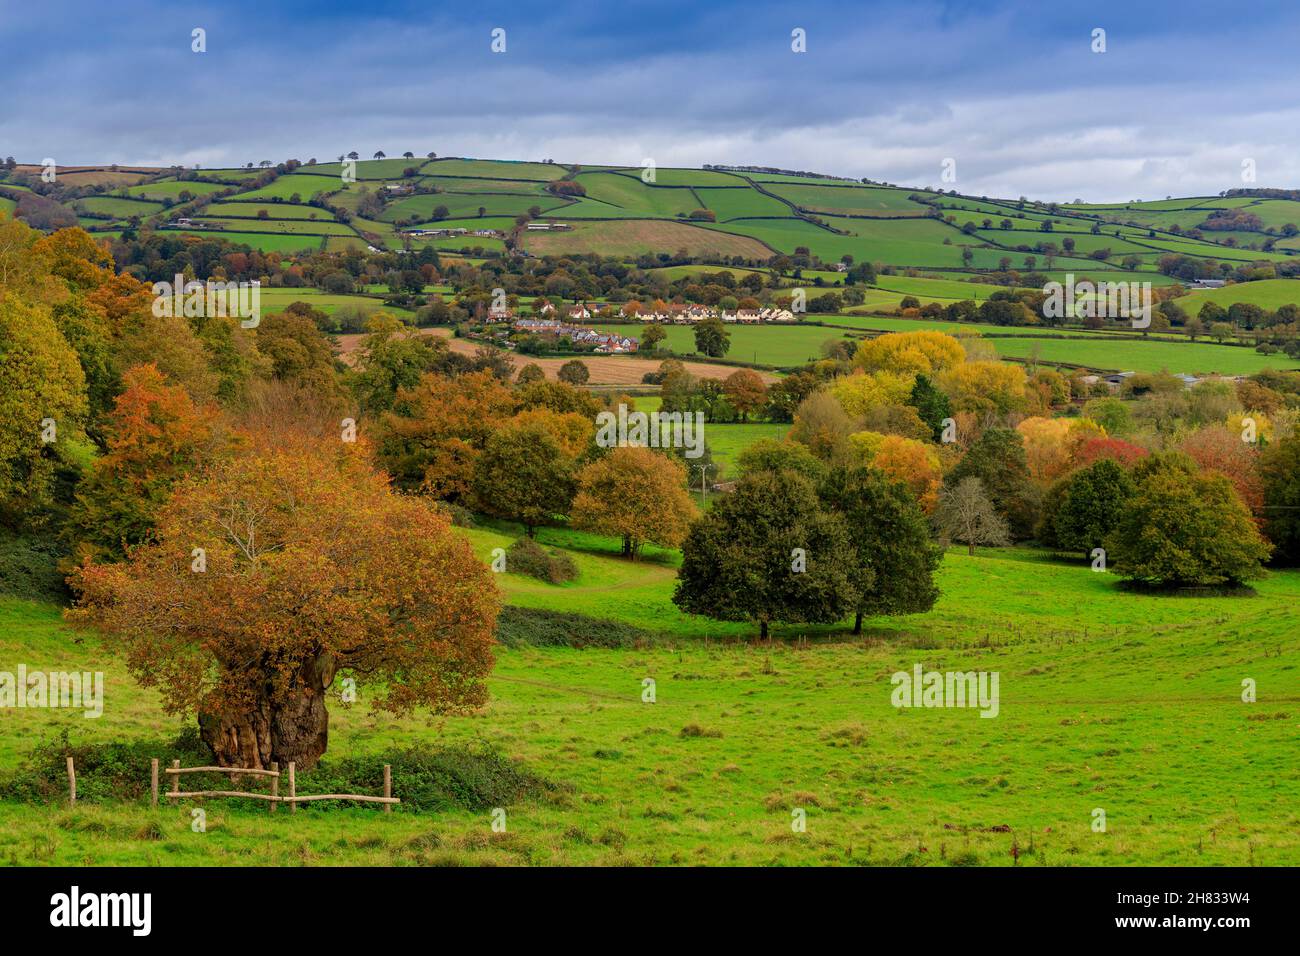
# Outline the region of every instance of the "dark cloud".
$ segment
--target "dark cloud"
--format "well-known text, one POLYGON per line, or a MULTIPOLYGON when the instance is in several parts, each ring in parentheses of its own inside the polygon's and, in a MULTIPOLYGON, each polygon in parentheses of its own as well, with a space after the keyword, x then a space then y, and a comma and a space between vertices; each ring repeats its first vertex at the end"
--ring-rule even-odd
POLYGON ((636 164, 764 163, 916 185, 939 185, 940 163, 952 157, 963 192, 1108 200, 1220 191, 1240 184, 1241 160, 1256 160, 1259 185, 1297 186, 1300 176, 1296 96, 1290 68, 1297 13, 1290 5, 1261 5, 1247 21, 1224 22, 1220 9, 1200 14, 1176 3, 958 3, 802 4, 709 3, 366 4, 318 3, 102 4, 7 5, 0 19, 0 62, 6 63, 5 94, 0 100, 0 152, 29 160, 51 156, 67 164, 101 161, 218 165, 383 150, 636 164), (191 53, 190 30, 207 29, 208 53, 191 53), (790 30, 807 30, 808 53, 791 53, 790 30), (507 53, 490 53, 490 30, 506 29, 507 53), (1107 53, 1090 52, 1091 32, 1106 30, 1107 53))

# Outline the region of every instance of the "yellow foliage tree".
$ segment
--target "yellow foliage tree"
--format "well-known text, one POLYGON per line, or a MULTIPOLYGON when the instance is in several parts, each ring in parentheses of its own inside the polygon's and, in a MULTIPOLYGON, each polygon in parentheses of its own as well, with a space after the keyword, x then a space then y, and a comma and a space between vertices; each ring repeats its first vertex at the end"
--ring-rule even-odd
POLYGON ((960 342, 952 336, 937 331, 924 330, 912 332, 889 333, 860 343, 854 362, 866 371, 883 371, 914 374, 921 373, 932 374, 958 366, 965 361, 966 353, 960 342))

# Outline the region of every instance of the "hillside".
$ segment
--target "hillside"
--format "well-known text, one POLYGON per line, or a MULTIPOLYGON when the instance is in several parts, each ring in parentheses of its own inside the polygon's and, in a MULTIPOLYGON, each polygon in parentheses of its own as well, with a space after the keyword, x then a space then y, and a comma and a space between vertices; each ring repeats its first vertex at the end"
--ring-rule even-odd
POLYGON ((1110 205, 1032 203, 815 177, 703 169, 659 169, 643 173, 642 169, 465 159, 404 157, 356 161, 354 182, 346 182, 341 162, 285 163, 275 167, 207 170, 94 167, 60 167, 52 184, 40 181, 41 167, 17 165, 0 178, 0 201, 9 208, 33 192, 45 194, 96 235, 115 236, 135 223, 201 236, 219 236, 265 251, 422 247, 492 255, 514 245, 537 255, 588 252, 634 257, 686 250, 701 259, 737 258, 756 262, 805 250, 829 265, 844 259, 965 276, 1024 265, 1024 256, 1035 256, 1034 267, 1054 272, 1133 273, 1156 280, 1161 257, 1172 255, 1224 263, 1285 262, 1300 251, 1300 202, 1292 199, 1228 196, 1110 205), (463 230, 450 235, 404 238, 410 230, 463 230), (531 217, 534 228, 519 228, 518 217, 531 217))

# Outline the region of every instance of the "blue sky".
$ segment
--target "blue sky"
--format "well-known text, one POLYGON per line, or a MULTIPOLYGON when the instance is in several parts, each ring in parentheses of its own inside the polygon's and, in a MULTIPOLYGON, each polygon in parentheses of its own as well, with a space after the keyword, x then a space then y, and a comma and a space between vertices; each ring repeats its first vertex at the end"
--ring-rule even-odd
POLYGON ((0 153, 29 162, 198 164, 205 167, 383 151, 573 162, 675 165, 746 163, 805 169, 912 185, 952 185, 966 193, 1102 201, 1213 193, 1243 185, 1242 162, 1253 160, 1257 186, 1300 187, 1300 95, 1295 63, 1300 3, 1232 4, 1130 0, 1124 3, 921 2, 772 4, 757 2, 335 2, 16 2, 0 0, 0 153), (207 53, 191 52, 191 30, 207 30, 207 53), (806 30, 807 53, 791 52, 791 30, 806 30), (505 29, 506 52, 490 51, 494 28, 505 29), (1095 28, 1106 30, 1106 53, 1091 52, 1095 28), (941 181, 944 159, 955 161, 956 182, 941 181))

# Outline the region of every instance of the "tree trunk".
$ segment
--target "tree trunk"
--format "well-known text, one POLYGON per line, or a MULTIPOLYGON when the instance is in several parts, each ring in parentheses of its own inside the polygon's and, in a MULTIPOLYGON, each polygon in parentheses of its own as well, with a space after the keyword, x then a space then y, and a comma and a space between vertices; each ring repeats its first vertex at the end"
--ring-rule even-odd
POLYGON ((760 620, 760 639, 766 641, 769 636, 769 621, 765 618, 760 620))
POLYGON ((262 696, 249 710, 231 713, 199 713, 200 737, 213 752, 218 765, 266 769, 276 760, 283 766, 293 760, 300 770, 312 768, 327 749, 329 717, 325 702, 325 690, 332 681, 335 669, 332 662, 318 659, 305 663, 286 699, 274 702, 262 696))
POLYGON ((862 627, 863 615, 861 611, 857 611, 855 617, 855 622, 853 630, 853 635, 860 635, 862 627))

